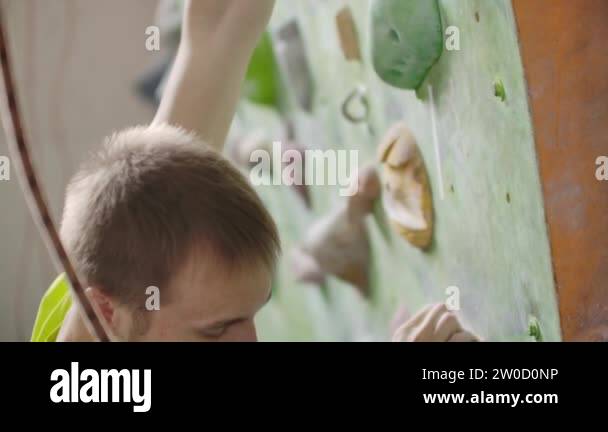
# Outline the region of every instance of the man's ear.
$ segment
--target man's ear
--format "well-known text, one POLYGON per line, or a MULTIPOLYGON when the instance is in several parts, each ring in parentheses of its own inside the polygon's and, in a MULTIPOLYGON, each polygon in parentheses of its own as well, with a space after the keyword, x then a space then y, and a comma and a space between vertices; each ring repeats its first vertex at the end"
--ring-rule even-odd
POLYGON ((96 287, 88 287, 85 291, 87 296, 91 302, 97 314, 104 322, 102 323, 105 328, 114 329, 116 316, 116 306, 114 301, 100 289, 96 287))

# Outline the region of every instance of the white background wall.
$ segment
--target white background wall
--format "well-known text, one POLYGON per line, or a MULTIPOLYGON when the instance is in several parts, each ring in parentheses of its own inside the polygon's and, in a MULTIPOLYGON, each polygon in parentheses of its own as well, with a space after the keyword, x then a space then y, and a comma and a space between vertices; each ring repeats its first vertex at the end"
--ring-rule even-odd
MULTIPOLYGON (((158 0, 0 0, 3 11, 17 76, 20 101, 30 142, 55 220, 59 220, 63 203, 63 194, 68 180, 87 155, 96 149, 103 138, 114 130, 151 121, 153 108, 139 100, 132 85, 156 54, 145 51, 145 28, 153 23, 158 0)), ((11 181, 0 182, 0 340, 24 340, 29 338, 39 299, 56 275, 48 254, 27 210, 13 167, 11 181)), ((0 138, 0 156, 9 156, 3 132, 0 138)))

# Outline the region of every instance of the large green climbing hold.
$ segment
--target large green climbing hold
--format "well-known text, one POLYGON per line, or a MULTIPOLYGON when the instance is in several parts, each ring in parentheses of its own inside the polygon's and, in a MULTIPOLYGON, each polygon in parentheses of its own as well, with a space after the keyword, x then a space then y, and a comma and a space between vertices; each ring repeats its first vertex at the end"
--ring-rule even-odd
POLYGON ((254 52, 247 72, 244 89, 244 96, 249 100, 258 104, 278 108, 279 103, 278 88, 279 90, 278 81, 276 59, 270 34, 266 32, 257 46, 254 52))
POLYGON ((438 0, 372 0, 371 27, 371 44, 374 67, 377 73, 383 81, 397 88, 417 90, 423 83, 430 70, 440 57, 443 51, 443 29, 438 0))

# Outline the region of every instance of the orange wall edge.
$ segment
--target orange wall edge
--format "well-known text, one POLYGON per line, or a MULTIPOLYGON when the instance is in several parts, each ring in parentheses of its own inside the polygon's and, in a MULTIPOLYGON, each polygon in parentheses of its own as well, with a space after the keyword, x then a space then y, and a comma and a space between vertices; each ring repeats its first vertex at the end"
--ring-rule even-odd
POLYGON ((608 182, 597 180, 597 158, 608 155, 608 27, 608 0, 512 0, 519 31, 520 43, 528 86, 540 173, 542 178, 546 215, 552 248, 552 257, 564 340, 608 341, 608 182))

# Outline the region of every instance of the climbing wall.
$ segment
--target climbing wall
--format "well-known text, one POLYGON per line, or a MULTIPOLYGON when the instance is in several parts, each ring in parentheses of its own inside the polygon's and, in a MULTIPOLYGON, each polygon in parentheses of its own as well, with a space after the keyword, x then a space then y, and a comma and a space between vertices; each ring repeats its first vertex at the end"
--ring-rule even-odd
POLYGON ((400 120, 406 123, 416 139, 430 179, 435 218, 433 243, 426 252, 412 246, 384 222, 379 211, 365 220, 371 237, 371 296, 365 299, 347 283, 331 277, 321 286, 296 282, 289 253, 306 239, 309 228, 341 202, 337 187, 325 186, 310 187, 310 209, 292 189, 280 186, 262 186, 257 189, 276 219, 282 235, 284 254, 275 279, 275 297, 258 318, 261 340, 389 340, 390 322, 402 305, 410 314, 427 303, 446 301, 448 288, 460 293, 460 316, 466 325, 487 340, 506 341, 530 340, 530 322, 536 322, 543 340, 559 340, 561 336, 548 236, 526 87, 513 10, 510 0, 443 0, 439 1, 443 29, 457 30, 460 43, 445 50, 417 92, 393 88, 380 80, 373 68, 370 44, 370 3, 366 0, 345 1, 279 0, 270 31, 276 43, 286 25, 294 20, 299 24, 311 74, 310 107, 292 101, 301 99, 292 86, 284 86, 284 110, 269 109, 246 101, 240 107, 233 137, 264 129, 274 137, 283 136, 287 118, 293 125, 294 139, 306 148, 358 150, 360 164, 377 163, 378 144, 387 129, 400 120), (347 3, 352 10, 362 53, 362 62, 346 60, 341 47, 335 17, 347 3), (359 86, 365 86, 370 109, 369 121, 355 125, 342 115, 342 103, 359 86))

